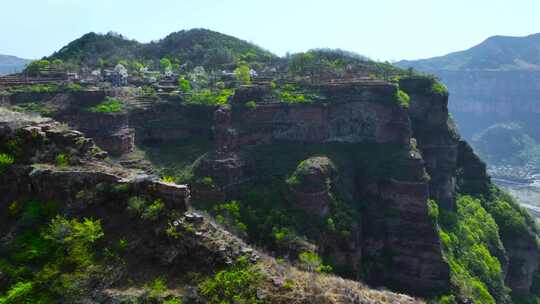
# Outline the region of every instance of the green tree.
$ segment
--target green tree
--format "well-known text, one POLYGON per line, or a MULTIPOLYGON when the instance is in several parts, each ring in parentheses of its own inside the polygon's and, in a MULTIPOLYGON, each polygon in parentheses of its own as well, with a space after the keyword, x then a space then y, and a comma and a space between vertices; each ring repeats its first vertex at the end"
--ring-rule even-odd
POLYGON ((118 61, 117 64, 119 64, 127 68, 128 66, 129 68, 129 64, 127 60, 122 59, 118 61))
POLYGON ((235 69, 234 73, 238 81, 243 84, 248 84, 251 82, 250 69, 248 65, 246 64, 241 64, 235 69))
POLYGON ((133 70, 137 71, 138 72, 145 67, 144 66, 142 63, 141 63, 137 61, 133 61, 131 66, 133 70))
POLYGON ((160 60, 160 66, 163 71, 171 70, 172 69, 172 65, 171 61, 167 58, 163 58, 161 59, 160 60))
POLYGON ((63 68, 64 64, 64 62, 60 59, 54 59, 51 64, 54 68, 63 68))
POLYGON ((37 76, 39 75, 41 70, 48 68, 50 66, 50 62, 47 60, 37 60, 32 62, 27 66, 26 71, 30 76, 37 76))
POLYGON ((179 87, 180 91, 184 93, 191 91, 191 86, 188 80, 185 79, 184 76, 180 76, 178 79, 179 87))

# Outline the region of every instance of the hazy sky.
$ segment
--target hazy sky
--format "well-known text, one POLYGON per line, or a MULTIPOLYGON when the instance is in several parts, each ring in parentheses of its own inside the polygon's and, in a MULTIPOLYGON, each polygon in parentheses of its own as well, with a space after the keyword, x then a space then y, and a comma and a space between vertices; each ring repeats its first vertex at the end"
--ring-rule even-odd
POLYGON ((207 28, 229 34, 255 43, 279 55, 320 47, 340 48, 357 52, 379 60, 413 59, 436 56, 468 48, 493 35, 521 36, 540 32, 540 0, 335 0, 331 1, 313 0, 278 0, 268 1, 246 0, 83 0, 0 0, 0 54, 10 54, 28 58, 36 58, 50 54, 72 40, 90 31, 106 33, 111 30, 142 42, 158 39, 174 31, 199 27, 207 28))

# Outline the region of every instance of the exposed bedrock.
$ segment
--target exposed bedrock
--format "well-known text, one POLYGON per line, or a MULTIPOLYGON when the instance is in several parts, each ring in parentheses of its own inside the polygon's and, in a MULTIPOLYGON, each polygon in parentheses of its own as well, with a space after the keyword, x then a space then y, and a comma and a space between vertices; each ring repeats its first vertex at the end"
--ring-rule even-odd
POLYGON ((453 122, 448 113, 448 96, 445 94, 435 94, 431 91, 435 80, 424 78, 405 78, 400 81, 400 88, 409 94, 411 99, 410 102, 409 113, 412 125, 413 135, 425 161, 427 173, 431 176, 429 194, 431 198, 435 199, 441 208, 451 209, 455 209, 455 174, 458 151, 459 135, 453 122))
MULTIPOLYGON (((257 86, 240 87, 233 100, 233 105, 218 108, 214 115, 217 152, 200 160, 196 167, 197 176, 212 176, 217 189, 232 189, 242 181, 254 183, 274 178, 252 169, 261 167, 261 154, 250 154, 251 148, 285 145, 289 144, 309 146, 340 144, 351 152, 337 169, 327 156, 307 155, 294 171, 288 171, 288 201, 309 213, 324 217, 333 198, 333 181, 342 178, 341 172, 348 172, 341 185, 340 194, 366 206, 358 221, 362 225, 352 229, 350 237, 346 240, 335 240, 327 235, 317 242, 322 251, 330 250, 337 268, 345 268, 358 276, 361 272, 369 282, 392 287, 399 290, 427 296, 446 292, 449 285, 449 267, 442 255, 438 234, 432 221, 428 215, 427 202, 430 192, 425 164, 421 154, 410 148, 412 129, 407 109, 395 102, 396 87, 390 84, 367 86, 360 84, 349 83, 318 87, 319 92, 323 92, 329 102, 291 105, 264 100, 268 90, 257 86), (366 154, 367 159, 355 160, 357 153, 366 153, 362 149, 373 149, 374 146, 395 148, 381 151, 386 157, 384 161, 377 155, 366 154), (256 108, 247 108, 241 104, 251 100, 259 102, 256 108)), ((447 184, 434 183, 433 189, 453 188, 452 175, 456 157, 437 151, 432 157, 435 161, 430 170, 447 169, 451 183, 447 184)), ((442 100, 440 107, 443 112, 446 100, 442 100)), ((436 126, 441 129, 449 127, 445 124, 436 126)), ((453 199, 453 192, 447 196, 453 199)), ((439 144, 439 148, 448 148, 439 144)))
POLYGON ((295 171, 288 180, 288 186, 290 199, 296 207, 310 213, 323 217, 329 212, 331 203, 334 199, 331 193, 332 184, 336 182, 337 174, 335 166, 328 157, 319 156, 306 159, 300 163, 295 171))
POLYGON ((80 111, 72 113, 59 114, 58 119, 69 122, 70 126, 82 131, 90 137, 93 138, 97 145, 108 152, 113 155, 119 155, 133 151, 134 146, 134 131, 129 124, 129 116, 125 113, 95 113, 88 111, 80 111))

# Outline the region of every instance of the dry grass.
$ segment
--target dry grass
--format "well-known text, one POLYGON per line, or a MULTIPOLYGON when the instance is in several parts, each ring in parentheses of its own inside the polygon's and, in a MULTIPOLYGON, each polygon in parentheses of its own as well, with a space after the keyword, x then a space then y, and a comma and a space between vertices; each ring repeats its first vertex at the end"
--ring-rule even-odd
POLYGON ((425 303, 424 301, 403 295, 386 291, 372 289, 359 282, 348 280, 331 275, 312 273, 301 271, 289 265, 280 265, 273 259, 268 259, 258 264, 259 269, 265 274, 268 279, 262 283, 261 288, 267 296, 268 302, 275 304, 343 304, 347 303, 354 304, 402 304, 425 303))

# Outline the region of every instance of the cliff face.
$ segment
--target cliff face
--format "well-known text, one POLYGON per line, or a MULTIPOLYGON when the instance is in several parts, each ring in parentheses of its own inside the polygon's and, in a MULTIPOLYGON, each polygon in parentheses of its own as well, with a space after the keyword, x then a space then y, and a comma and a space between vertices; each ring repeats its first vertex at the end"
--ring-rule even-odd
MULTIPOLYGON (((328 236, 320 237, 316 243, 329 255, 335 257, 335 267, 347 269, 356 276, 361 273, 373 284, 384 285, 421 295, 437 295, 449 289, 449 268, 443 257, 437 232, 428 214, 427 201, 431 195, 447 199, 448 205, 453 206, 453 167, 456 157, 445 171, 439 172, 456 148, 448 153, 448 145, 436 146, 444 152, 428 155, 434 164, 426 167, 422 154, 411 147, 413 128, 407 110, 396 102, 397 87, 388 83, 334 83, 318 86, 316 90, 326 98, 325 103, 292 105, 270 102, 260 103, 254 108, 247 108, 243 104, 250 100, 263 101, 269 88, 257 86, 240 88, 230 106, 219 108, 215 116, 215 131, 218 150, 210 162, 222 163, 233 154, 253 161, 252 169, 235 167, 243 173, 223 177, 224 166, 205 166, 203 176, 217 176, 218 188, 222 189, 224 197, 234 198, 237 191, 232 190, 242 180, 256 185, 262 183, 283 182, 283 177, 290 174, 299 181, 298 186, 293 182, 289 199, 297 207, 324 217, 335 197, 345 197, 354 205, 364 208, 355 222, 359 224, 347 240, 348 246, 339 245, 341 241, 328 236), (332 178, 328 177, 328 188, 321 186, 313 188, 313 180, 325 179, 324 174, 295 176, 299 171, 316 170, 310 167, 314 157, 323 153, 319 146, 336 147, 339 152, 330 147, 324 156, 337 164, 332 178), (277 147, 286 145, 282 153, 300 151, 298 156, 279 155, 279 159, 267 159, 257 147, 277 147), (425 169, 431 170, 439 178, 429 183, 425 169), (294 174, 294 168, 282 163, 303 160, 294 174), (431 184, 438 192, 429 192, 431 184)), ((418 109, 427 104, 439 104, 432 114, 447 117, 445 100, 438 100, 426 94, 423 98, 411 98, 411 109, 418 109)), ((411 87, 411 93, 422 92, 411 87)), ((197 202, 197 192, 193 198, 197 202)))
POLYGON ((321 301, 328 303, 424 303, 419 300, 403 295, 371 289, 359 283, 331 276, 300 271, 251 248, 243 241, 222 228, 211 219, 196 212, 184 212, 189 206, 189 189, 181 185, 162 182, 139 171, 104 162, 106 154, 80 132, 71 130, 52 120, 6 111, 0 108, 0 151, 12 153, 14 162, 0 170, 0 231, 2 259, 0 280, 2 290, 12 286, 21 286, 20 281, 31 282, 23 295, 24 299, 33 302, 51 298, 60 302, 109 303, 158 301, 185 301, 189 303, 203 303, 209 300, 205 292, 199 292, 200 277, 232 267, 233 271, 246 271, 257 276, 257 280, 246 282, 240 281, 242 288, 256 291, 256 295, 268 303, 284 303, 290 299, 306 304, 321 301), (154 276, 168 283, 150 295, 147 287, 137 287, 150 283, 154 276), (13 272, 15 265, 24 270, 31 259, 33 271, 13 272), (92 242, 73 250, 72 243, 83 240, 92 242), (54 275, 43 281, 41 276, 51 271, 52 266, 54 275), (68 163, 59 162, 57 155, 67 156, 68 163), (154 200, 153 207, 145 206, 147 199, 154 200), (31 250, 32 255, 21 255, 27 248, 31 250), (240 260, 247 264, 227 265, 240 260), (79 232, 88 233, 80 239, 79 232))
POLYGON ((496 123, 522 122, 535 139, 540 138, 538 131, 530 124, 537 119, 540 112, 538 105, 538 99, 540 95, 540 72, 536 71, 456 71, 434 70, 430 71, 441 78, 451 93, 451 101, 449 107, 455 118, 460 130, 467 139, 472 139, 473 135, 496 123))
MULTIPOLYGON (((295 257, 306 251, 317 251, 342 275, 421 296, 435 296, 452 291, 451 272, 428 201, 433 199, 442 210, 455 213, 457 194, 484 197, 483 206, 497 220, 504 249, 492 248, 491 253, 499 260, 503 279, 517 293, 526 294, 530 291, 538 265, 538 251, 531 223, 521 234, 514 235, 505 228, 508 217, 500 212, 502 203, 486 172, 486 167, 465 141, 461 140, 449 115, 447 94, 434 90, 434 79, 407 77, 400 80, 399 85, 378 81, 353 81, 303 85, 305 89, 318 94, 320 101, 290 104, 277 100, 270 85, 241 86, 227 104, 218 107, 185 105, 176 101, 157 100, 143 109, 128 99, 126 111, 118 113, 93 113, 83 110, 101 101, 103 92, 82 92, 80 96, 48 96, 60 105, 55 116, 90 133, 105 150, 120 154, 130 151, 136 143, 157 146, 173 141, 180 142, 200 138, 211 141, 215 147, 210 153, 199 155, 191 167, 193 171, 191 200, 196 209, 211 205, 211 213, 221 209, 219 203, 238 200, 251 202, 242 213, 255 218, 252 231, 236 228, 241 236, 260 241, 264 238, 262 225, 270 224, 272 243, 260 243, 281 255, 295 257), (410 96, 408 107, 400 103, 398 88, 410 96), (293 232, 291 227, 306 234, 301 237, 283 236, 293 232)), ((38 196, 54 198, 62 193, 61 200, 75 203, 78 193, 67 189, 92 188, 109 179, 119 183, 118 178, 82 173, 75 176, 54 171, 34 170, 31 176, 23 170, 17 184, 32 184, 38 196), (60 192, 55 181, 62 181, 68 187, 60 192)), ((176 189, 163 183, 144 182, 133 192, 148 196, 157 193, 170 205, 177 201, 176 189)), ((10 182, 14 190, 10 200, 23 190, 10 182)), ((512 205, 509 210, 520 213, 519 209, 512 205)), ((130 183, 139 184, 132 175, 130 183)))

